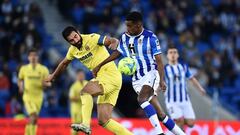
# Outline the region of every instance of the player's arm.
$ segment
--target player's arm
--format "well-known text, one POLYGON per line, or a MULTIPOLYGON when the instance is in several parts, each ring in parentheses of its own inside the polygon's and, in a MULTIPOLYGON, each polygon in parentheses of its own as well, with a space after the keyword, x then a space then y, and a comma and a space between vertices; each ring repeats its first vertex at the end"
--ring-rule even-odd
POLYGON ((25 67, 21 67, 18 74, 18 83, 19 93, 23 93, 24 87, 24 70, 23 72, 24 68, 25 67))
POLYGON ((72 60, 70 60, 66 58, 64 58, 59 64, 53 73, 48 76, 45 80, 47 82, 51 82, 61 73, 65 70, 71 61, 72 60))
POLYGON ((197 87, 197 88, 202 95, 205 95, 206 93, 205 89, 203 88, 199 82, 195 77, 192 77, 189 79, 194 86, 197 87))
POLYGON ((18 79, 18 83, 19 93, 23 93, 24 87, 24 80, 22 79, 18 79))
POLYGON ((100 36, 99 40, 98 41, 99 44, 102 44, 113 50, 116 50, 118 46, 119 42, 119 40, 115 38, 106 36, 100 36))
POLYGON ((165 74, 164 73, 164 68, 161 56, 161 54, 157 54, 156 56, 155 54, 155 59, 157 64, 157 68, 160 78, 160 86, 161 90, 165 91, 166 89, 166 85, 164 79, 165 74))
MULTIPOLYGON (((46 66, 45 68, 44 66, 43 71, 43 77, 44 79, 49 75, 49 71, 46 66)), ((48 82, 44 80, 42 80, 42 83, 43 87, 51 87, 52 85, 52 83, 50 82, 48 82)))
POLYGON ((115 60, 121 56, 121 53, 119 51, 115 50, 111 55, 102 62, 96 67, 92 70, 93 76, 96 77, 97 76, 97 72, 99 71, 102 66, 110 62, 115 60))
POLYGON ((165 92, 166 88, 166 86, 164 78, 164 68, 161 56, 161 48, 159 42, 159 41, 155 35, 151 37, 150 42, 150 43, 152 54, 155 58, 157 64, 157 68, 160 78, 160 83, 159 85, 162 91, 165 92))

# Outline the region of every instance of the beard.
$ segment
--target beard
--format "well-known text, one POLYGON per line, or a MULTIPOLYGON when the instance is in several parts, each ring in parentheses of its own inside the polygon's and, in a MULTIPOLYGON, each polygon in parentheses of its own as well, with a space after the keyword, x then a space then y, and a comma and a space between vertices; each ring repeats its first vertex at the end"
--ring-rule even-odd
POLYGON ((80 48, 82 45, 82 41, 80 40, 75 44, 73 45, 77 47, 80 48))

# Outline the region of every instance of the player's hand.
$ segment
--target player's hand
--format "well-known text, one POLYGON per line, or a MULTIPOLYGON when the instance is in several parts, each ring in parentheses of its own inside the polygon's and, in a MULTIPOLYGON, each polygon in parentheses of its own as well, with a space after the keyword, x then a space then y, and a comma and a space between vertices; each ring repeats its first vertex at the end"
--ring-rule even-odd
POLYGON ((48 82, 44 80, 43 82, 42 82, 44 87, 51 87, 52 86, 52 82, 48 82))
POLYGON ((24 89, 22 85, 20 88, 19 86, 19 94, 23 94, 24 89))
POLYGON ((166 88, 166 84, 165 81, 160 81, 160 82, 159 86, 162 91, 165 92, 167 87, 166 88))
POLYGON ((119 42, 119 41, 114 42, 116 43, 112 43, 107 47, 112 50, 116 50, 118 46, 119 42))
POLYGON ((49 74, 47 78, 44 79, 45 84, 46 83, 50 83, 49 84, 53 81, 54 77, 52 74, 49 74))
POLYGON ((97 77, 97 73, 98 73, 101 67, 102 66, 97 65, 99 66, 97 66, 92 70, 92 74, 95 79, 97 77))
POLYGON ((201 95, 205 96, 206 94, 206 93, 205 89, 201 89, 200 91, 201 95))

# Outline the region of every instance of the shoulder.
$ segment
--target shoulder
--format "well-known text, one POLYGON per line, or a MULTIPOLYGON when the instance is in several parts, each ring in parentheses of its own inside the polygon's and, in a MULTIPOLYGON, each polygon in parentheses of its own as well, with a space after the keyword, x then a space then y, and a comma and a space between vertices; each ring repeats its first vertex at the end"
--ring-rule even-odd
POLYGON ((73 52, 74 51, 76 47, 75 47, 72 45, 70 45, 69 49, 68 47, 68 52, 73 52))
POLYGON ((164 65, 164 66, 165 71, 168 66, 169 68, 169 64, 165 64, 167 65, 164 65))
POLYGON ((75 81, 71 86, 71 88, 76 88, 78 85, 79 84, 78 81, 75 81))
POLYGON ((29 64, 25 64, 27 65, 22 65, 20 68, 20 70, 26 70, 29 64))
POLYGON ((142 34, 144 37, 154 38, 158 38, 157 37, 152 31, 148 30, 145 29, 142 34))
POLYGON ((184 62, 179 62, 178 64, 184 68, 186 70, 188 68, 188 64, 184 62))
POLYGON ((43 70, 48 70, 48 69, 45 65, 39 64, 39 67, 43 70))
POLYGON ((91 33, 89 34, 81 34, 81 35, 83 39, 87 39, 96 38, 100 36, 99 34, 95 33, 91 33))
POLYGON ((124 37, 125 35, 126 37, 126 33, 125 32, 120 34, 120 38, 124 37))

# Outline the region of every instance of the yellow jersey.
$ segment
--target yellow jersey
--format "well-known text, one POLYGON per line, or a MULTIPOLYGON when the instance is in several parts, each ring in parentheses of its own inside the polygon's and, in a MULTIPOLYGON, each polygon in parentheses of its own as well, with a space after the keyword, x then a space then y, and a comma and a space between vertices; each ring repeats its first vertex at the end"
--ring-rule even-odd
POLYGON ((76 81, 71 85, 69 93, 69 98, 73 98, 75 97, 79 98, 79 100, 75 102, 71 102, 71 112, 75 111, 73 110, 79 111, 79 110, 81 103, 80 96, 80 92, 83 88, 83 87, 89 82, 85 80, 81 83, 80 81, 76 81))
POLYGON ((28 65, 23 65, 20 69, 18 76, 19 79, 24 81, 24 93, 23 98, 38 99, 44 98, 43 97, 43 83, 42 83, 45 78, 46 78, 49 73, 48 69, 44 65, 38 64, 34 67, 30 64, 26 64, 28 65))
MULTIPOLYGON (((68 50, 66 57, 68 60, 72 60, 75 58, 79 60, 82 63, 89 69, 91 70, 93 69, 108 57, 109 57, 110 54, 109 53, 104 45, 104 40, 105 42, 106 37, 95 33, 91 34, 81 34, 82 40, 82 46, 79 50, 77 47, 71 45, 68 50)), ((117 70, 116 66, 114 62, 109 62, 109 63, 105 65, 100 69, 108 67, 112 68, 112 70, 117 70)))

